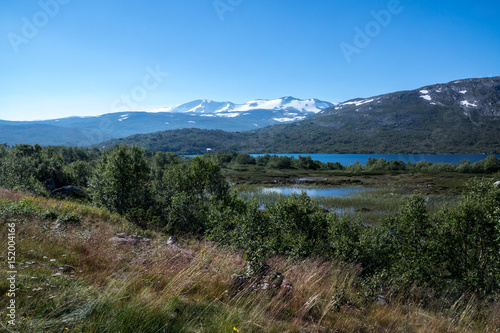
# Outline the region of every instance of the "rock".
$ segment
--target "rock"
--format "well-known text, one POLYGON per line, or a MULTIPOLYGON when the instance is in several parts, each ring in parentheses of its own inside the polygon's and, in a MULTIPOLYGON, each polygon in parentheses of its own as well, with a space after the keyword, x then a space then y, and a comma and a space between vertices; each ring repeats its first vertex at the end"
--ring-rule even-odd
POLYGON ((64 265, 63 270, 63 272, 68 273, 76 270, 76 267, 69 265, 64 265))
POLYGON ((378 305, 385 305, 387 304, 387 300, 385 296, 381 295, 378 295, 375 300, 378 305))
POLYGON ((178 238, 174 236, 170 236, 168 240, 167 241, 167 245, 172 246, 177 244, 178 242, 178 238))
POLYGON ((495 186, 500 188, 500 181, 496 181, 494 184, 495 186))
POLYGON ((109 239, 110 242, 118 244, 124 244, 129 243, 129 240, 126 238, 116 237, 112 237, 114 238, 109 239))
POLYGON ((284 280, 284 278, 282 274, 278 272, 273 271, 264 276, 261 283, 261 289, 269 289, 272 293, 273 295, 279 291, 284 280))
POLYGON ((56 189, 55 183, 53 179, 48 179, 44 181, 44 185, 45 187, 48 191, 52 191, 56 189))
POLYGON ((237 275, 232 277, 232 280, 230 286, 230 292, 234 295, 238 294, 239 293, 244 290, 247 285, 249 284, 250 280, 250 278, 245 274, 240 274, 242 275, 237 275))
POLYGON ((149 245, 151 241, 150 239, 146 238, 136 235, 128 236, 124 233, 117 234, 118 237, 113 237, 109 239, 110 242, 118 244, 127 244, 138 245, 142 244, 149 245))
POLYGON ((288 279, 284 279, 280 287, 281 290, 286 292, 291 291, 295 289, 293 285, 288 279))
POLYGON ((88 196, 82 190, 72 186, 64 186, 64 187, 56 189, 50 192, 50 197, 57 196, 69 197, 76 198, 87 198, 88 196))
POLYGON ((252 292, 256 292, 263 289, 273 297, 279 294, 283 295, 289 293, 294 290, 294 286, 289 280, 285 279, 283 275, 277 271, 271 270, 269 266, 265 265, 255 274, 251 275, 248 273, 240 275, 234 275, 231 282, 230 292, 234 295, 243 291, 252 292))

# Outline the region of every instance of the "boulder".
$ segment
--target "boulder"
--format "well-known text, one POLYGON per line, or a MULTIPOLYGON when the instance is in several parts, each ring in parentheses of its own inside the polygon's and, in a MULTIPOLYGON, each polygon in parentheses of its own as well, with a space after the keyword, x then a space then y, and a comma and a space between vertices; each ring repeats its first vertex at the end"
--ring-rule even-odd
POLYGON ((122 244, 141 245, 150 245, 151 241, 150 239, 136 235, 133 235, 129 236, 125 233, 120 233, 115 237, 113 237, 108 240, 111 242, 117 244, 122 244))
POLYGON ((112 237, 109 241, 116 244, 124 244, 131 243, 127 238, 117 237, 112 237))
POLYGON ((48 179, 44 181, 44 185, 45 187, 48 191, 52 191, 56 189, 56 187, 55 183, 53 179, 48 179))
POLYGON ((284 279, 280 287, 281 291, 285 292, 289 292, 294 290, 295 288, 291 282, 287 279, 284 279))
POLYGON ((82 190, 72 186, 65 186, 54 190, 50 193, 50 197, 59 196, 75 198, 86 198, 88 197, 86 193, 82 191, 82 190))
POLYGON ((385 296, 381 295, 377 295, 375 299, 375 302, 379 305, 385 305, 389 302, 387 302, 387 298, 385 296))
POLYGON ((268 292, 271 297, 277 296, 279 294, 283 296, 291 293, 295 289, 292 283, 279 272, 272 270, 269 266, 265 265, 259 271, 254 274, 249 274, 249 273, 238 275, 233 275, 231 286, 229 290, 233 295, 244 291, 251 292, 255 292, 261 290, 268 292))
POLYGON ((176 245, 178 242, 178 238, 174 236, 170 236, 168 240, 167 241, 167 245, 172 246, 176 245))

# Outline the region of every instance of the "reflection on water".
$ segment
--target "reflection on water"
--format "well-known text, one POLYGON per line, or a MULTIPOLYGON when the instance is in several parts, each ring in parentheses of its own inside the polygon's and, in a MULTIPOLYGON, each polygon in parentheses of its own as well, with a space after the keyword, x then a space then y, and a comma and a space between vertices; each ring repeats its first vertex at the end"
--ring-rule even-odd
MULTIPOLYGON (((484 159, 489 155, 483 154, 274 154, 280 156, 285 156, 297 158, 300 156, 310 156, 313 160, 317 160, 324 163, 333 162, 333 163, 338 162, 345 166, 358 162, 362 165, 366 164, 369 157, 375 158, 377 159, 384 158, 388 161, 395 160, 400 160, 406 163, 407 162, 416 163, 420 161, 423 161, 435 163, 450 163, 457 164, 465 159, 473 163, 484 159)), ((262 156, 265 154, 252 154, 252 156, 262 156)), ((500 155, 496 154, 495 157, 500 158, 500 155)))
POLYGON ((317 187, 295 186, 282 186, 278 187, 264 187, 261 189, 262 193, 267 194, 273 193, 285 195, 300 194, 305 191, 307 195, 311 197, 316 197, 320 196, 331 197, 348 196, 360 192, 369 190, 360 186, 344 187, 337 188, 331 187, 317 187))
POLYGON ((257 199, 260 205, 260 209, 264 209, 266 205, 270 204, 276 201, 279 196, 288 196, 294 194, 300 194, 304 192, 310 197, 315 199, 322 208, 340 213, 351 213, 355 211, 355 207, 350 204, 335 207, 335 202, 341 198, 351 198, 355 195, 358 195, 373 190, 361 186, 339 187, 325 187, 298 185, 293 186, 258 187, 252 191, 239 193, 248 199, 252 197, 257 199))
POLYGON ((284 186, 273 186, 269 187, 261 186, 255 186, 247 188, 243 191, 239 192, 240 197, 246 200, 255 199, 259 209, 267 209, 273 206, 280 200, 295 193, 300 195, 303 191, 310 197, 314 199, 319 206, 325 210, 337 213, 341 215, 346 214, 354 214, 362 217, 364 223, 370 224, 378 221, 380 217, 390 212, 395 212, 398 208, 398 200, 393 193, 385 189, 377 189, 360 186, 338 187, 298 185, 291 186, 286 185, 284 186))

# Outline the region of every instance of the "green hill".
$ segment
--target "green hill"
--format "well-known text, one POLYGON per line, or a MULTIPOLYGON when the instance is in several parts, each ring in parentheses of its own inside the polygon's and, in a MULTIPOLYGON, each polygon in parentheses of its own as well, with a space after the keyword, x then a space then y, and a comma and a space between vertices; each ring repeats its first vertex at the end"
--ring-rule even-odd
POLYGON ((317 114, 299 122, 272 126, 252 131, 234 133, 215 130, 186 129, 160 132, 144 135, 136 135, 121 139, 107 141, 99 146, 107 147, 121 143, 130 144, 134 143, 152 150, 171 151, 183 154, 196 154, 205 152, 209 148, 218 151, 234 150, 249 153, 500 153, 500 76, 495 78, 471 79, 429 86, 410 91, 405 91, 382 95, 364 99, 354 99, 324 110, 317 114))

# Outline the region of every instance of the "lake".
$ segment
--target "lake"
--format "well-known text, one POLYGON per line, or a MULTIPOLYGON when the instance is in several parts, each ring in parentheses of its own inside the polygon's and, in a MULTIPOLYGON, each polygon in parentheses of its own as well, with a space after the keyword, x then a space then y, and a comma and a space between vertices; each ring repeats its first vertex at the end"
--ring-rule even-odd
MULTIPOLYGON (((269 155, 286 156, 297 158, 300 156, 311 156, 312 159, 320 161, 324 163, 331 162, 338 162, 345 166, 350 165, 358 161, 361 165, 365 165, 369 157, 375 158, 377 159, 384 158, 388 161, 393 160, 400 160, 406 163, 407 162, 415 163, 421 161, 436 163, 451 163, 456 164, 464 160, 468 160, 472 163, 485 159, 488 155, 486 154, 271 154, 269 155)), ((259 156, 263 156, 266 154, 251 154, 255 157, 259 156)), ((494 155, 499 159, 500 155, 494 155)))

